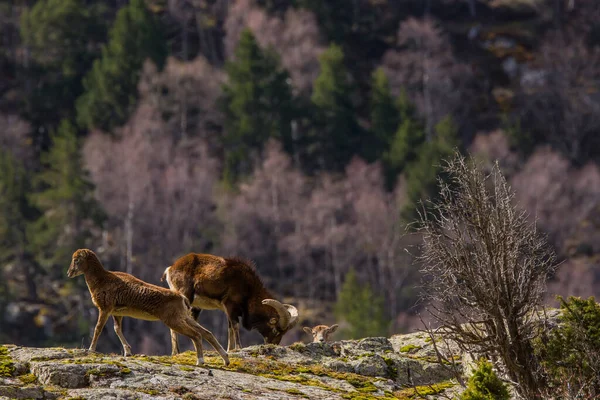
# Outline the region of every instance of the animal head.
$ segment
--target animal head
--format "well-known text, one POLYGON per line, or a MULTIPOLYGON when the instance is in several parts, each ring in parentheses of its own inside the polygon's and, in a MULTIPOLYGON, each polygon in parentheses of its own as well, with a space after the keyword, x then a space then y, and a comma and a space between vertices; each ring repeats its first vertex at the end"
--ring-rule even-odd
POLYGON ((284 334, 295 326, 298 320, 298 311, 294 306, 287 304, 283 304, 276 300, 272 299, 266 299, 262 300, 262 305, 267 305, 273 308, 277 312, 277 317, 270 317, 268 321, 257 326, 257 329, 264 338, 266 344, 279 344, 284 334))
POLYGON ((73 253, 72 260, 69 268, 67 274, 68 277, 71 278, 84 274, 87 270, 87 264, 88 258, 95 254, 91 250, 85 249, 79 249, 73 253))
POLYGON ((325 342, 329 342, 329 338, 337 329, 339 325, 335 324, 331 326, 323 325, 318 325, 312 328, 308 327, 304 327, 303 330, 307 333, 313 336, 313 343, 325 342))

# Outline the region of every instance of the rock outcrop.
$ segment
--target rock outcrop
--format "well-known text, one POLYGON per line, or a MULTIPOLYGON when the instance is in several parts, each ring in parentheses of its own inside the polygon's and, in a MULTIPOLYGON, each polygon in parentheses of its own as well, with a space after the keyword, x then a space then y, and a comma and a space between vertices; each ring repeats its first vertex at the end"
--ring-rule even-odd
POLYGON ((225 367, 216 353, 205 350, 206 365, 202 367, 195 367, 195 354, 187 352, 174 357, 137 355, 130 357, 96 353, 80 349, 50 348, 32 348, 9 345, 0 346, 0 399, 212 399, 362 399, 410 399, 425 395, 431 398, 458 391, 459 387, 447 365, 437 363, 430 341, 424 334, 415 334, 328 343, 293 344, 287 347, 268 345, 252 346, 230 354, 231 366, 225 367))

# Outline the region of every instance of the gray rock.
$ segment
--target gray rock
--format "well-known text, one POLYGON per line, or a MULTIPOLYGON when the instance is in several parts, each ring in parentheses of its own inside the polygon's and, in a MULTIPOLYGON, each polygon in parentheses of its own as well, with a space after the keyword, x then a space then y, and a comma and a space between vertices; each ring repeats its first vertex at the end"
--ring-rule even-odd
POLYGON ((13 386, 0 386, 0 398, 19 399, 45 399, 43 388, 39 387, 24 387, 24 388, 13 386))
POLYGON ((354 372, 361 375, 375 377, 390 377, 390 372, 387 364, 381 356, 377 355, 368 356, 361 359, 354 364, 354 372))
POLYGON ((62 364, 50 362, 40 362, 38 363, 32 363, 31 372, 38 377, 38 379, 42 384, 58 386, 64 388, 81 388, 89 385, 89 378, 86 372, 91 369, 89 365, 77 364, 62 364))
POLYGON ((347 362, 337 359, 332 359, 334 360, 325 361, 323 364, 325 367, 337 372, 354 372, 355 370, 354 366, 347 362))
POLYGON ((372 338, 367 338, 360 340, 357 344, 357 348, 364 351, 383 353, 384 352, 394 350, 388 338, 384 337, 370 337, 372 338))

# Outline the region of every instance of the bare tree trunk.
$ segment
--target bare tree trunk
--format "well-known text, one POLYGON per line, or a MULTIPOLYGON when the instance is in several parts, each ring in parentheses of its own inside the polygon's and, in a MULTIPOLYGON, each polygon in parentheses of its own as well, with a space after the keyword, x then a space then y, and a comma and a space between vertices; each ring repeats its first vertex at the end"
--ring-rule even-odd
POLYGON ((128 211, 125 223, 126 247, 126 272, 132 275, 133 271, 132 255, 133 253, 132 247, 133 237, 133 221, 134 209, 133 202, 130 198, 128 206, 128 211))

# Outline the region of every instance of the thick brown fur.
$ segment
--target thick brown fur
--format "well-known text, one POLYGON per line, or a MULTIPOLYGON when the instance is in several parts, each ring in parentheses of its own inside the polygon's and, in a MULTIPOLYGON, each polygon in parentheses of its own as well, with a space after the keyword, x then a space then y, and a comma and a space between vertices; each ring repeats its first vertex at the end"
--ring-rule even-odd
MULTIPOLYGON (((237 325, 240 318, 244 328, 248 330, 257 329, 268 343, 279 344, 282 337, 287 330, 277 329, 279 314, 273 307, 262 303, 263 299, 273 299, 273 295, 265 287, 252 262, 241 258, 225 258, 207 254, 190 253, 177 259, 175 263, 166 270, 163 278, 167 278, 170 288, 184 295, 194 307, 202 309, 221 309, 227 314, 230 326, 230 338, 228 348, 242 346, 239 342, 239 332, 237 338, 232 336, 231 329, 238 329, 237 325)), ((174 340, 174 354, 178 351, 174 340)))
POLYGON ((94 304, 99 310, 98 320, 91 345, 89 350, 95 350, 98 338, 109 316, 113 316, 115 324, 115 331, 121 341, 126 356, 131 354, 131 348, 125 339, 121 331, 121 321, 124 316, 153 321, 162 321, 170 328, 191 338, 196 346, 199 364, 203 362, 202 351, 202 338, 208 341, 223 357, 225 364, 229 364, 228 355, 210 332, 199 325, 190 315, 191 306, 187 298, 171 290, 145 282, 129 274, 121 272, 112 272, 105 269, 94 252, 87 249, 79 249, 73 255, 68 274, 70 278, 83 274, 94 304))

